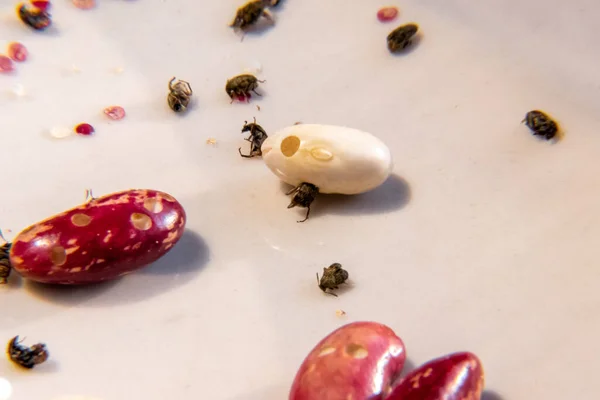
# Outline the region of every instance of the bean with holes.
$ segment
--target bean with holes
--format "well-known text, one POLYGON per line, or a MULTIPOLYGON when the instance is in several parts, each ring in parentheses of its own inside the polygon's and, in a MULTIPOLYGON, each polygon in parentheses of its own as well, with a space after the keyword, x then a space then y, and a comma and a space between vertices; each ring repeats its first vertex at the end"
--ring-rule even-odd
POLYGON ((37 223, 27 228, 17 235, 12 244, 9 255, 11 267, 25 278, 44 283, 75 285, 111 280, 139 269, 157 260, 170 250, 181 237, 185 227, 186 215, 180 203, 171 196, 163 192, 152 190, 130 190, 92 199, 86 203, 37 223))
POLYGON ((474 354, 467 352, 459 352, 432 360, 413 371, 402 380, 390 393, 386 400, 480 400, 484 384, 484 374, 481 362, 474 354))
POLYGON ((311 400, 358 399, 380 400, 389 389, 392 382, 399 376, 406 358, 404 345, 401 339, 387 326, 373 322, 355 322, 343 326, 334 331, 317 344, 305 359, 295 377, 289 396, 289 400, 311 400))

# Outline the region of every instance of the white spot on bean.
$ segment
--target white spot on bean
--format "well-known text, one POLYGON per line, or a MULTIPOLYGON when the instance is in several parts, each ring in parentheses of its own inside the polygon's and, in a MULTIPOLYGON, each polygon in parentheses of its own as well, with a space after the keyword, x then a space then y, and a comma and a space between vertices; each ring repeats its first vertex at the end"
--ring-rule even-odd
POLYGON ((73 254, 75 252, 81 247, 79 246, 74 246, 69 248, 65 251, 67 255, 73 254))
POLYGON ((361 345, 353 343, 351 343, 346 346, 345 350, 347 354, 356 359, 363 359, 367 357, 368 356, 368 352, 366 348, 361 345))
POLYGON ((132 246, 132 250, 136 250, 140 248, 142 244, 142 242, 139 242, 137 243, 132 246))
POLYGON ((430 376, 432 374, 433 370, 432 368, 428 368, 423 375, 426 378, 430 376))
POLYGON ((165 238, 162 242, 163 244, 172 242, 173 241, 177 238, 178 234, 178 231, 172 231, 168 233, 167 238, 165 238))
POLYGON ((54 246, 50 251, 50 259, 53 264, 57 266, 60 266, 65 264, 67 259, 67 254, 65 248, 61 246, 54 246))
POLYGON ((108 243, 111 239, 113 235, 111 231, 108 231, 106 236, 104 237, 103 241, 104 243, 108 243))
POLYGON ((136 229, 144 231, 149 230, 152 226, 152 220, 148 215, 141 213, 132 213, 130 219, 132 224, 136 229))
POLYGON ((76 244, 78 239, 74 238, 69 240, 68 240, 67 244, 70 245, 74 245, 76 244))
POLYGON ((97 259, 96 262, 96 264, 104 263, 106 261, 103 259, 97 259))
POLYGON ((172 243, 168 243, 165 247, 164 249, 165 251, 171 249, 169 248, 173 247, 174 244, 172 243))
POLYGON ((80 227, 84 227, 90 224, 92 220, 93 219, 89 216, 85 214, 81 213, 76 213, 78 214, 74 214, 71 218, 71 222, 76 226, 80 227))
POLYGON ((161 201, 159 200, 161 199, 153 198, 148 198, 144 200, 144 208, 150 212, 153 213, 159 213, 163 210, 163 206, 161 201))
POLYGON ((327 355, 328 355, 335 352, 337 350, 333 347, 327 347, 322 349, 318 356, 321 357, 327 355))
POLYGON ((75 267, 71 269, 70 270, 71 273, 76 273, 81 271, 83 269, 80 267, 75 267))

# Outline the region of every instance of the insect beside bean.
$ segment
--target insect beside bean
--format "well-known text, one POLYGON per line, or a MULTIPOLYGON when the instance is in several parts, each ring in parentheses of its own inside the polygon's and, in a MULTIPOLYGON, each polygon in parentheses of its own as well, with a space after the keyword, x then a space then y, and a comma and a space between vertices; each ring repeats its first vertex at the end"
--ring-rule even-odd
POLYGON ((250 158, 262 155, 261 149, 262 143, 266 140, 268 136, 265 130, 261 126, 256 123, 256 118, 254 118, 254 122, 249 124, 246 120, 241 132, 243 133, 246 132, 250 132, 250 137, 243 139, 251 143, 250 153, 246 155, 241 152, 241 147, 238 150, 241 156, 245 158, 250 158))
POLYGON ((24 278, 43 283, 77 285, 112 280, 140 269, 162 257, 179 241, 185 229, 186 215, 180 203, 167 193, 154 190, 134 189, 111 194, 98 198, 92 198, 84 204, 51 217, 28 227, 15 237, 9 252, 10 266, 24 278))
POLYGON ((287 194, 294 196, 288 208, 298 206, 308 208, 306 219, 298 222, 306 221, 311 204, 317 195, 332 193, 351 195, 363 193, 372 190, 384 183, 390 175, 393 165, 390 150, 381 140, 369 133, 355 129, 341 126, 310 124, 300 124, 287 127, 268 137, 263 144, 261 149, 263 159, 268 168, 280 179, 294 188, 287 194))

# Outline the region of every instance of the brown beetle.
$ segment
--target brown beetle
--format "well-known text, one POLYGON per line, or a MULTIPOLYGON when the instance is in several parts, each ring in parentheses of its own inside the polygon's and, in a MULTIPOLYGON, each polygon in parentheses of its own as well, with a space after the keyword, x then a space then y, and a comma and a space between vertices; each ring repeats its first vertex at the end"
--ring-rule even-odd
POLYGON ((10 360, 24 368, 31 369, 36 365, 38 365, 44 362, 48 359, 49 355, 45 344, 40 343, 32 345, 31 347, 27 347, 20 344, 18 335, 9 341, 7 351, 10 360))
POLYGON ((418 24, 410 23, 400 26, 391 32, 387 37, 387 46, 390 52, 395 53, 399 52, 409 46, 412 42, 413 37, 415 36, 418 31, 418 24))
POLYGON ((288 195, 293 195, 292 199, 290 203, 287 208, 292 208, 298 206, 302 207, 307 208, 307 212, 305 218, 302 220, 296 222, 305 222, 309 218, 310 210, 310 206, 319 192, 319 188, 312 184, 304 182, 299 185, 285 194, 288 195))
POLYGON ((250 158, 262 155, 261 146, 268 136, 265 130, 261 126, 256 123, 256 118, 254 118, 254 122, 249 124, 246 120, 241 132, 250 132, 250 137, 243 139, 251 143, 250 153, 247 155, 241 153, 241 148, 238 149, 241 156, 246 158, 250 158))
POLYGON ((177 79, 174 77, 170 80, 169 85, 168 104, 171 109, 176 112, 182 112, 186 110, 190 102, 193 93, 191 87, 189 83, 185 81, 179 80, 174 84, 172 83, 177 79))
POLYGON ((36 30, 43 30, 47 28, 51 25, 51 16, 48 11, 44 9, 28 6, 24 3, 20 3, 17 8, 17 12, 20 20, 28 26, 36 30))
POLYGON ((537 110, 532 111, 528 112, 522 122, 524 122, 530 129, 535 136, 541 136, 548 140, 554 138, 558 132, 558 124, 549 116, 545 113, 541 111, 537 110))
POLYGON ((270 5, 273 2, 266 2, 262 0, 255 0, 247 3, 238 9, 235 17, 233 21, 230 25, 230 27, 243 31, 256 24, 261 17, 264 17, 273 23, 273 19, 266 7, 270 5))
POLYGON ((248 74, 242 74, 227 80, 225 90, 231 99, 231 104, 236 98, 241 101, 249 101, 251 96, 250 91, 261 97, 261 93, 256 92, 259 83, 264 83, 265 81, 258 80, 254 75, 248 74))
POLYGON ((348 272, 342 268, 341 264, 337 263, 333 263, 328 267, 323 269, 323 275, 319 280, 319 276, 317 272, 317 277, 318 287, 325 293, 330 294, 336 297, 338 296, 335 293, 326 291, 329 289, 330 290, 338 289, 338 285, 345 283, 349 277, 348 272))

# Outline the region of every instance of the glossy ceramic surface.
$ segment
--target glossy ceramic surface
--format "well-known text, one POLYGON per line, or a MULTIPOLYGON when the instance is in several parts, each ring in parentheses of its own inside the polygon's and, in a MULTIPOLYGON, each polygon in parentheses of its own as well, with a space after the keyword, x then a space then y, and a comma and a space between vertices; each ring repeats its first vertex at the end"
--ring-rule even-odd
POLYGON ((486 373, 484 400, 593 399, 599 396, 596 373, 600 337, 598 241, 600 234, 600 162, 600 47, 596 41, 600 7, 592 0, 564 2, 535 0, 474 2, 465 0, 392 2, 401 8, 395 23, 379 23, 375 13, 389 3, 339 0, 282 0, 271 28, 239 38, 228 25, 243 1, 99 0, 94 10, 78 10, 68 1, 54 1, 52 26, 42 33, 33 31, 17 21, 13 1, 0 1, 0 49, 12 41, 22 42, 29 51, 28 60, 0 79, 3 185, 0 206, 0 227, 9 241, 26 226, 83 203, 85 188, 99 196, 136 187, 168 192, 185 206, 188 228, 175 248, 151 266, 113 282, 90 288, 52 288, 14 279, 0 290, 0 336, 6 343, 17 334, 28 344, 46 342, 51 359, 31 371, 18 370, 6 359, 0 360, 0 389, 12 400, 162 400, 166 399, 285 400, 299 366, 313 346, 339 326, 352 321, 373 320, 389 326, 404 340, 408 369, 455 351, 471 351, 479 357, 486 373), (280 183, 259 158, 243 159, 237 149, 246 145, 239 130, 255 116, 268 133, 300 122, 349 126, 372 133, 388 144, 394 160, 394 171, 384 186, 358 196, 318 196, 307 223, 296 223, 306 210, 288 208, 287 186, 280 183), (563 141, 553 143, 535 138, 521 122, 528 111, 540 108, 556 118, 564 129, 563 141), (247 70, 266 81, 249 103, 231 102, 224 89, 226 80, 247 70), (399 24, 417 22, 422 35, 410 52, 392 57, 386 48, 386 35, 399 24), (337 261, 350 273, 349 284, 335 297, 321 293, 314 274, 337 261), (167 105, 168 81, 173 77, 190 82, 194 95, 187 112, 177 115, 167 105), (94 125, 95 134, 57 140, 49 134, 85 122, 94 125), (118 122, 105 117, 104 107, 122 105, 128 115, 118 122))

